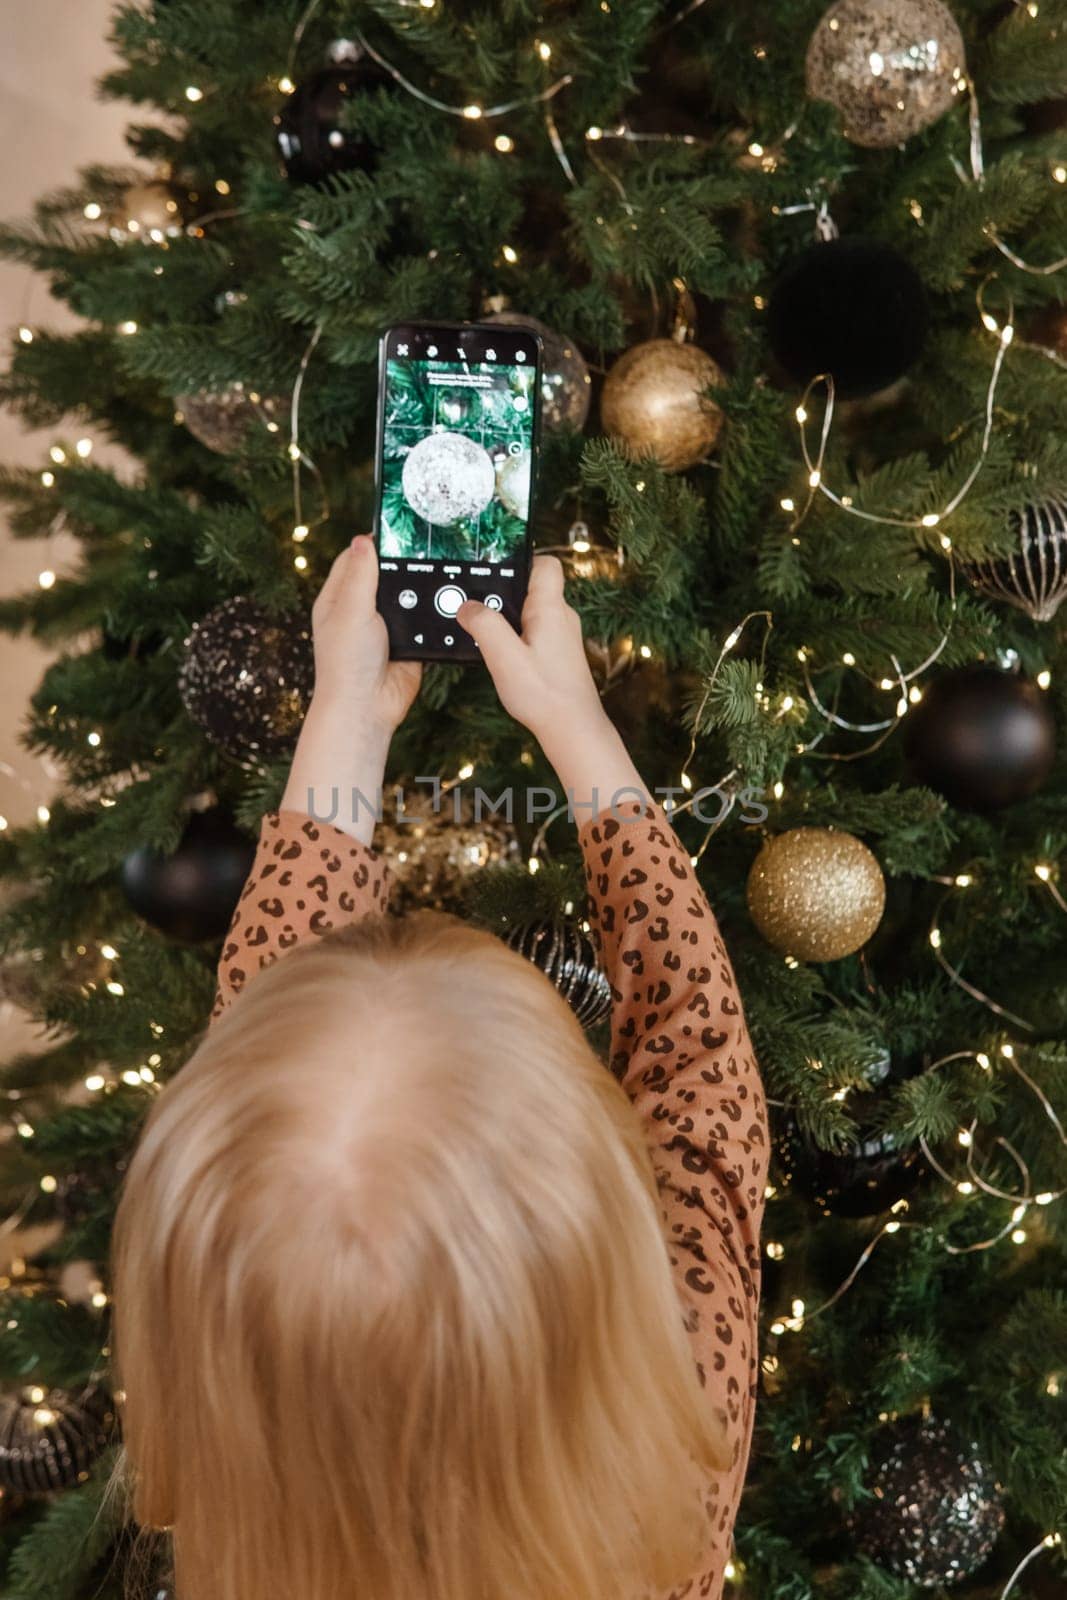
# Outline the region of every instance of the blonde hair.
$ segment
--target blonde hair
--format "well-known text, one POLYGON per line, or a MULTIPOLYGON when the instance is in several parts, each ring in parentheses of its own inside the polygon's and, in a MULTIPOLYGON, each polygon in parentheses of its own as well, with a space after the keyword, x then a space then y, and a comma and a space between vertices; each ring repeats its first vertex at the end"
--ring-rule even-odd
POLYGON ((687 1578, 708 1548, 707 1475, 729 1466, 725 1421, 701 1388, 669 1265, 649 1153, 633 1108, 545 977, 491 935, 425 911, 404 919, 372 918, 295 951, 251 980, 154 1104, 125 1181, 114 1237, 114 1350, 127 1450, 118 1470, 138 1524, 172 1528, 177 1600, 622 1600, 687 1578))

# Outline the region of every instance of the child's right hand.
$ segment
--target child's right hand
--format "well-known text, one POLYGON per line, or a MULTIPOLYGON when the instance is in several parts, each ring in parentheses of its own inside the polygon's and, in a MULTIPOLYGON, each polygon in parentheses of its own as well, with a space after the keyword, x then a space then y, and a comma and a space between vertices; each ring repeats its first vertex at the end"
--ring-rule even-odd
POLYGON ((643 789, 639 775, 603 706, 584 651, 580 618, 564 599, 564 573, 558 558, 542 555, 534 558, 519 636, 501 613, 492 611, 477 601, 466 601, 456 618, 477 643, 505 710, 536 737, 565 787, 580 803, 588 805, 595 790, 599 810, 609 807, 614 793, 623 789, 643 789))
POLYGON ((499 611, 490 610, 478 601, 466 601, 456 618, 477 643, 492 677, 502 704, 508 713, 543 742, 543 734, 563 720, 597 723, 605 716, 585 655, 579 615, 565 602, 563 567, 556 557, 544 555, 534 557, 522 618, 521 637, 499 611))

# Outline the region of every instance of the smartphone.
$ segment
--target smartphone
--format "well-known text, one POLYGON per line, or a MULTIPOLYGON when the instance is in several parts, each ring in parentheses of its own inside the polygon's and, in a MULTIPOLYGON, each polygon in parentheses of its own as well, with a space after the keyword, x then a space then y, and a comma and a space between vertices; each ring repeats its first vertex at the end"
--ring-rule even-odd
POLYGON ((527 586, 531 552, 531 513, 537 473, 543 352, 536 332, 505 325, 414 323, 391 327, 380 343, 375 526, 380 568, 378 604, 388 628, 391 656, 396 659, 476 661, 478 648, 454 617, 466 598, 476 598, 518 627, 527 586))

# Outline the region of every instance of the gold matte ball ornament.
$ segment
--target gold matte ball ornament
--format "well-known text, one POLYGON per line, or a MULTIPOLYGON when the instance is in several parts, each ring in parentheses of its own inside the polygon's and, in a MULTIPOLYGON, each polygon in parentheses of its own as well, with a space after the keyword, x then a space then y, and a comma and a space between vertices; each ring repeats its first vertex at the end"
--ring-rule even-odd
POLYGON ((806 59, 807 90, 813 99, 831 102, 842 114, 844 136, 859 146, 885 149, 899 144, 938 121, 967 86, 965 48, 960 28, 942 0, 838 0, 821 19, 812 37, 806 59))
POLYGON ((708 387, 723 384, 723 373, 712 358, 695 346, 670 339, 656 339, 636 345, 622 354, 607 373, 601 399, 601 419, 604 432, 621 441, 633 456, 652 455, 667 471, 684 471, 701 461, 717 440, 724 419, 721 409, 703 394, 708 387))
POLYGON ((848 832, 801 826, 770 839, 763 845, 750 871, 747 886, 748 909, 759 932, 776 950, 801 960, 822 962, 839 959, 854 953, 870 939, 880 924, 885 904, 885 881, 878 861, 866 845, 848 832))

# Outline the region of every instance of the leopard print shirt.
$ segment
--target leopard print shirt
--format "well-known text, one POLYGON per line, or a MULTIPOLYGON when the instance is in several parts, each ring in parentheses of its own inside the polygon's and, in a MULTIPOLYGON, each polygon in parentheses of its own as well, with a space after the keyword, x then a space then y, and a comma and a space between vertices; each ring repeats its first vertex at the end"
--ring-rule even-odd
MULTIPOLYGON (((714 1477, 707 1494, 708 1545, 701 1569, 663 1600, 720 1600, 752 1442, 757 1385, 757 1325, 760 1285, 760 1239, 769 1161, 767 1107, 732 968, 713 915, 687 856, 660 806, 632 803, 584 824, 579 834, 588 885, 590 918, 613 992, 611 1063, 645 1127, 659 1186, 667 1247, 701 1382, 727 1420, 733 1457, 731 1469, 714 1477)), ((257 854, 221 952, 213 1020, 256 972, 308 938, 388 907, 390 875, 380 856, 339 830, 296 811, 275 811, 264 816, 257 854)))

